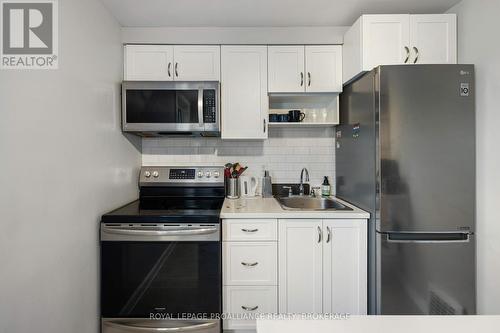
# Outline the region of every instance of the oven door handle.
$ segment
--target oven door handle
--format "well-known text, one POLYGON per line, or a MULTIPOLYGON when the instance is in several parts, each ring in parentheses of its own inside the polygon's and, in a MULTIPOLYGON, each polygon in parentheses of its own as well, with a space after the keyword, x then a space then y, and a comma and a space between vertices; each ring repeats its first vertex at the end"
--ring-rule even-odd
POLYGON ((107 321, 103 324, 113 327, 131 332, 181 332, 201 330, 206 330, 214 327, 218 324, 215 322, 207 322, 188 326, 172 327, 152 327, 136 325, 127 324, 111 321, 107 321))
POLYGON ((211 227, 203 228, 191 228, 171 230, 157 229, 150 229, 146 230, 142 229, 132 229, 111 227, 103 226, 102 229, 103 232, 111 234, 126 235, 149 236, 168 236, 199 235, 203 235, 215 233, 219 230, 211 227))

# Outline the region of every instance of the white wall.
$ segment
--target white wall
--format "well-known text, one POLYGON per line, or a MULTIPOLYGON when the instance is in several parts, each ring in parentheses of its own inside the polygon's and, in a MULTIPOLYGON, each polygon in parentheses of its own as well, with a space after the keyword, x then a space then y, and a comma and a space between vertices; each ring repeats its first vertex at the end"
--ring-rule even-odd
POLYGON ((477 274, 478 296, 478 310, 480 314, 500 314, 500 219, 497 212, 500 201, 500 155, 498 145, 500 141, 500 102, 499 98, 500 86, 500 46, 497 41, 500 28, 500 22, 498 16, 500 12, 500 1, 484 0, 465 0, 448 11, 458 14, 459 63, 471 63, 476 65, 476 69, 477 155, 477 248, 478 270, 477 274))
POLYGON ((100 214, 136 198, 137 171, 140 164, 140 152, 120 133, 119 118, 119 83, 121 79, 122 57, 120 28, 98 0, 59 0, 60 34, 60 69, 51 71, 0 71, 0 327, 0 333, 40 332, 45 333, 98 333, 99 300, 98 295, 98 223, 100 214))
POLYGON ((122 39, 123 43, 180 44, 343 44, 343 36, 348 27, 162 27, 150 28, 124 27, 122 30, 122 39))
POLYGON ((223 165, 229 162, 238 162, 249 167, 245 174, 261 177, 263 166, 269 170, 274 183, 299 183, 300 172, 304 166, 308 169, 312 185, 320 185, 324 176, 329 176, 330 181, 335 180, 335 153, 333 128, 312 128, 296 129, 274 128, 269 131, 269 139, 261 141, 254 141, 222 140, 218 138, 177 138, 143 139, 143 165, 223 165))

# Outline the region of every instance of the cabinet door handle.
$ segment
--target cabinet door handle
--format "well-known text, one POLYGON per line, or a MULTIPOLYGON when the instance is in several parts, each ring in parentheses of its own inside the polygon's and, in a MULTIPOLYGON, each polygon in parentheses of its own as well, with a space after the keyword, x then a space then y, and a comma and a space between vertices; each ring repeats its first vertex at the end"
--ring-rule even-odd
POLYGON ((243 228, 241 229, 243 232, 252 233, 256 232, 260 229, 248 229, 243 228))
POLYGON ((176 61, 175 66, 175 73, 176 77, 180 76, 178 74, 178 64, 176 61))
POLYGON ((168 64, 168 70, 167 68, 168 73, 168 76, 171 77, 171 65, 172 65, 170 61, 168 64))
POLYGON ((413 63, 415 64, 415 62, 416 64, 419 58, 419 49, 417 47, 413 47, 414 52, 415 50, 416 56, 413 63))
POLYGON ((263 132, 266 133, 266 119, 263 119, 263 132))
POLYGON ((410 56, 410 50, 407 46, 403 47, 405 48, 406 54, 407 54, 404 62, 405 64, 408 63, 410 56))
POLYGON ((304 74, 302 71, 300 74, 301 78, 300 85, 302 87, 304 83, 304 74))
POLYGON ((245 262, 241 262, 242 265, 248 267, 253 267, 259 264, 258 263, 258 262, 249 263, 245 262))
POLYGON ((246 311, 254 311, 258 309, 258 306, 254 306, 250 307, 246 306, 242 306, 240 307, 246 311))
POLYGON ((312 85, 311 84, 311 74, 312 73, 308 72, 308 86, 312 85))
POLYGON ((318 233, 318 241, 316 242, 320 243, 322 240, 322 230, 319 226, 317 227, 318 233))
POLYGON ((329 243, 331 239, 331 230, 329 226, 327 226, 327 238, 326 243, 329 243))

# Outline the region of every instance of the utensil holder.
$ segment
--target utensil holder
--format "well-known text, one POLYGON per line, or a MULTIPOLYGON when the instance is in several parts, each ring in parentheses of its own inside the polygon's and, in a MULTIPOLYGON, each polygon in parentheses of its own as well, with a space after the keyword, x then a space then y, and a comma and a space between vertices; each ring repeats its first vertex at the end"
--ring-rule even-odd
POLYGON ((236 199, 240 198, 240 185, 239 178, 227 178, 226 181, 226 197, 229 199, 236 199))

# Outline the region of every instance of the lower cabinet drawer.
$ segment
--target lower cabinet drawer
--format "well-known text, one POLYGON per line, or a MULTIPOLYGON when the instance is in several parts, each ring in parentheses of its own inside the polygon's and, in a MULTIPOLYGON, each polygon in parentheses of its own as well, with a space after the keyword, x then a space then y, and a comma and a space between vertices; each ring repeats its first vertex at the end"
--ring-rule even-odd
POLYGON ((277 219, 223 219, 222 224, 222 237, 223 241, 277 241, 277 219))
POLYGON ((223 285, 277 285, 277 242, 223 242, 223 285))
POLYGON ((223 320, 224 329, 256 329, 256 321, 252 315, 257 314, 278 313, 277 298, 277 286, 224 286, 223 291, 223 312, 231 318, 223 320))

